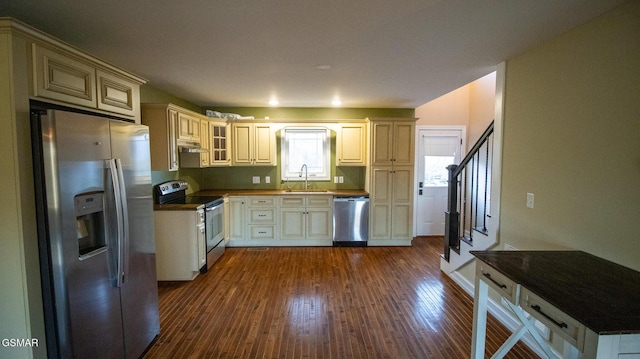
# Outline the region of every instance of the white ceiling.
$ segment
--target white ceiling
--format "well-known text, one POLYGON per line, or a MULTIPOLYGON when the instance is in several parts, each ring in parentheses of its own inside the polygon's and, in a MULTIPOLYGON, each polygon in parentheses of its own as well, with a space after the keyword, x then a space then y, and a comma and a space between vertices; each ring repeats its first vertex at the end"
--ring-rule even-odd
POLYGON ((113 64, 122 67, 147 79, 151 85, 202 106, 267 106, 267 101, 274 95, 285 107, 329 107, 333 97, 340 97, 344 107, 381 107, 414 108, 491 72, 497 64, 615 7, 623 0, 328 0, 321 1, 289 0, 132 0, 81 0, 1 0, 0 16, 12 16, 113 64), (328 65, 330 69, 317 69, 321 65, 328 65))

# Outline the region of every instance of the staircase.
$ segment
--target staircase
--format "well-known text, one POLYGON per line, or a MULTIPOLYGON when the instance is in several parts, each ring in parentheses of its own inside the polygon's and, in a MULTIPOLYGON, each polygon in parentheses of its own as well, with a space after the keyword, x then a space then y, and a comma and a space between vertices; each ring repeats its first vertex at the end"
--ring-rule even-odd
POLYGON ((452 273, 470 261, 474 258, 468 251, 473 250, 486 250, 497 242, 495 228, 491 228, 491 202, 492 174, 494 154, 494 122, 491 123, 463 160, 457 165, 453 164, 447 167, 449 172, 448 187, 448 207, 445 216, 445 226, 444 249, 441 260, 441 270, 448 274, 452 273))

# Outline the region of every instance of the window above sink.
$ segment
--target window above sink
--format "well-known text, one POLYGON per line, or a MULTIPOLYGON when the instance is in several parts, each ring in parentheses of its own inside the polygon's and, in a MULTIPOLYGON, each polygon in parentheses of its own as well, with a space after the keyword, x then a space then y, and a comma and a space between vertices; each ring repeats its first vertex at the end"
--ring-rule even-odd
POLYGON ((282 178, 291 181, 325 181, 330 180, 331 171, 330 162, 331 155, 330 148, 330 129, 321 127, 287 127, 282 129, 281 136, 282 145, 281 148, 281 161, 282 159, 281 174, 282 178))

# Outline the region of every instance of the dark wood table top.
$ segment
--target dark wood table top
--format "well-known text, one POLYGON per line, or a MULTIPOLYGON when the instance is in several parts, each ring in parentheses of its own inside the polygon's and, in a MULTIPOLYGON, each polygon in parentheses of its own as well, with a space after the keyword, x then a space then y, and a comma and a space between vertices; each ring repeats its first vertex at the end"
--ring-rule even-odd
POLYGON ((640 272, 628 268, 581 251, 470 251, 473 255, 515 282, 521 285, 583 324, 597 334, 621 334, 640 333, 640 272))

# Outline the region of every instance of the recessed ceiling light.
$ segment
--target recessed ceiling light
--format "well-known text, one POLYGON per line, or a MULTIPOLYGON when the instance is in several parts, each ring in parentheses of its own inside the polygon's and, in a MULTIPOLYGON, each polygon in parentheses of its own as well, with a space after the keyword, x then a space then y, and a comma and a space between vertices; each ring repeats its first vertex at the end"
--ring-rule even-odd
POLYGON ((332 101, 332 105, 335 106, 340 106, 342 103, 340 99, 335 99, 333 100, 332 101))
POLYGON ((277 99, 273 98, 269 100, 269 105, 272 106, 276 106, 280 103, 279 102, 277 99))
POLYGON ((322 65, 318 65, 317 64, 316 69, 321 70, 328 70, 332 67, 330 65, 326 64, 320 64, 322 65))

